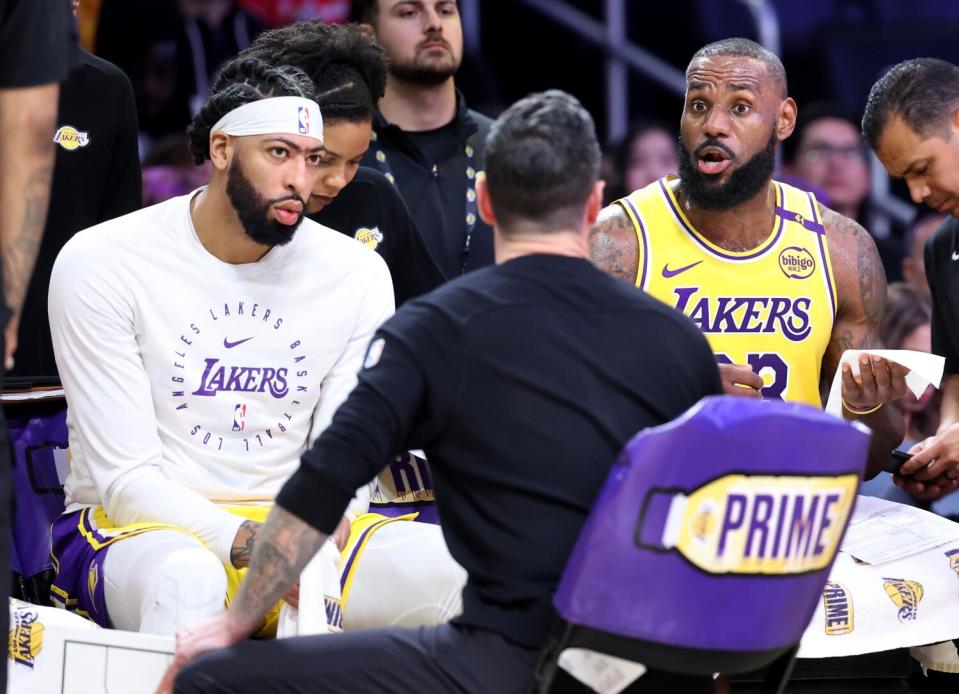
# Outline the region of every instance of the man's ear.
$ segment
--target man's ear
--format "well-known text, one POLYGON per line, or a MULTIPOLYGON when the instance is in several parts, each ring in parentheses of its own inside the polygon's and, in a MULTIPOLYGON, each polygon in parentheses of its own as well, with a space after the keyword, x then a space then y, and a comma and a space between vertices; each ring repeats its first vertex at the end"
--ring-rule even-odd
POLYGON ((586 202, 585 209, 585 223, 588 229, 593 227, 603 207, 603 195, 606 183, 604 180, 600 179, 595 182, 586 202))
POLYGON ((233 154, 234 146, 230 136, 220 130, 210 134, 210 160, 215 170, 225 171, 228 167, 233 154))
POLYGON ((776 129, 776 133, 777 139, 781 142, 788 138, 792 134, 795 129, 798 115, 798 108, 795 101, 790 97, 786 97, 780 106, 776 129))
POLYGON ((476 182, 476 190, 478 211, 481 219, 490 226, 495 226, 495 215, 489 194, 488 184, 484 173, 481 172, 477 177, 476 182))

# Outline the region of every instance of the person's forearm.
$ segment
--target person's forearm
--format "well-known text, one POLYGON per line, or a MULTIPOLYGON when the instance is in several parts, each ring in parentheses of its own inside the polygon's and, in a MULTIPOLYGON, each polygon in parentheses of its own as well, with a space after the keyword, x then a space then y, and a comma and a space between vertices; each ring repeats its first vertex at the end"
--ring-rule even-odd
POLYGON ((902 443, 905 431, 904 423, 901 413, 894 405, 888 403, 874 413, 856 418, 873 431, 869 449, 865 478, 871 479, 883 471, 889 463, 891 452, 902 443))
POLYGON ((265 614, 286 592, 297 581, 302 570, 328 537, 280 506, 274 506, 256 541, 247 575, 227 614, 237 632, 243 635, 250 635, 260 624, 265 614))
POLYGON ((940 423, 937 431, 937 435, 959 422, 959 375, 954 374, 944 376, 941 388, 942 396, 940 411, 940 423))
POLYGON ((3 211, 0 224, 0 254, 2 262, 4 300, 16 317, 20 313, 41 241, 47 214, 54 161, 53 135, 56 124, 59 85, 55 83, 31 88, 0 90, 0 131, 5 135, 0 140, 0 161, 4 170, 0 180, 0 207, 3 211))

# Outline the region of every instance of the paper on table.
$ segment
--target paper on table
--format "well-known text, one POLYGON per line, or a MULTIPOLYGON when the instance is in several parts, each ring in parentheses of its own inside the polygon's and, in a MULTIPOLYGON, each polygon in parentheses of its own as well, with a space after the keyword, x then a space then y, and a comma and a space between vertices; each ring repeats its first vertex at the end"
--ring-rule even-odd
POLYGON ((580 648, 571 648, 563 651, 558 660, 559 666, 568 672, 575 678, 600 694, 617 694, 645 674, 647 668, 643 664, 580 648))
POLYGON ((841 389, 842 363, 849 363, 855 376, 859 374, 859 355, 866 354, 879 356, 902 365, 910 369, 906 377, 906 384, 917 397, 921 396, 930 383, 939 389, 944 367, 944 358, 937 355, 911 350, 896 350, 876 349, 874 350, 846 350, 842 355, 831 385, 830 392, 825 411, 836 416, 842 417, 841 389))
POLYGON ((61 387, 54 389, 35 390, 25 391, 13 391, 0 394, 0 402, 13 402, 39 400, 60 398, 64 398, 64 391, 61 387))
POLYGON ((875 565, 907 557, 959 539, 959 524, 923 510, 873 497, 858 496, 856 507, 840 549, 861 561, 875 565))

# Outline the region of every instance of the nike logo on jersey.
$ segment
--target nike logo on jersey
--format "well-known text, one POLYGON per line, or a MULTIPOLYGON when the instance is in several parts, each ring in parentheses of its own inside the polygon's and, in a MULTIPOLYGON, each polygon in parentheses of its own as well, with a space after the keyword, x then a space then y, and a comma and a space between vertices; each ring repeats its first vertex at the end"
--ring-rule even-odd
POLYGON ((662 276, 665 278, 671 278, 676 276, 691 269, 699 264, 704 261, 700 260, 691 264, 674 270, 670 270, 667 263, 662 270, 662 276))
POLYGON ((227 338, 224 338, 223 346, 227 349, 231 349, 253 339, 253 337, 243 339, 234 342, 230 342, 227 338))

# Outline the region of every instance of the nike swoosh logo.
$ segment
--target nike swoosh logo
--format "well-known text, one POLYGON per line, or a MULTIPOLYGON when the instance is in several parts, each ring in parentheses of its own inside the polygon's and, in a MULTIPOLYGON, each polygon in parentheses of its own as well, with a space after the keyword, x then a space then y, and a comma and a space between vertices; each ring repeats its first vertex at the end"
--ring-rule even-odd
POLYGON ((952 255, 952 260, 955 261, 959 260, 959 252, 953 252, 952 255))
POLYGON ((248 341, 253 339, 253 337, 249 337, 238 341, 232 342, 228 341, 228 339, 224 338, 223 344, 226 349, 231 349, 248 341))
POLYGON ((704 262, 701 260, 691 264, 674 270, 670 270, 667 263, 662 270, 662 276, 665 278, 671 278, 689 270, 696 266, 702 262, 704 262))

